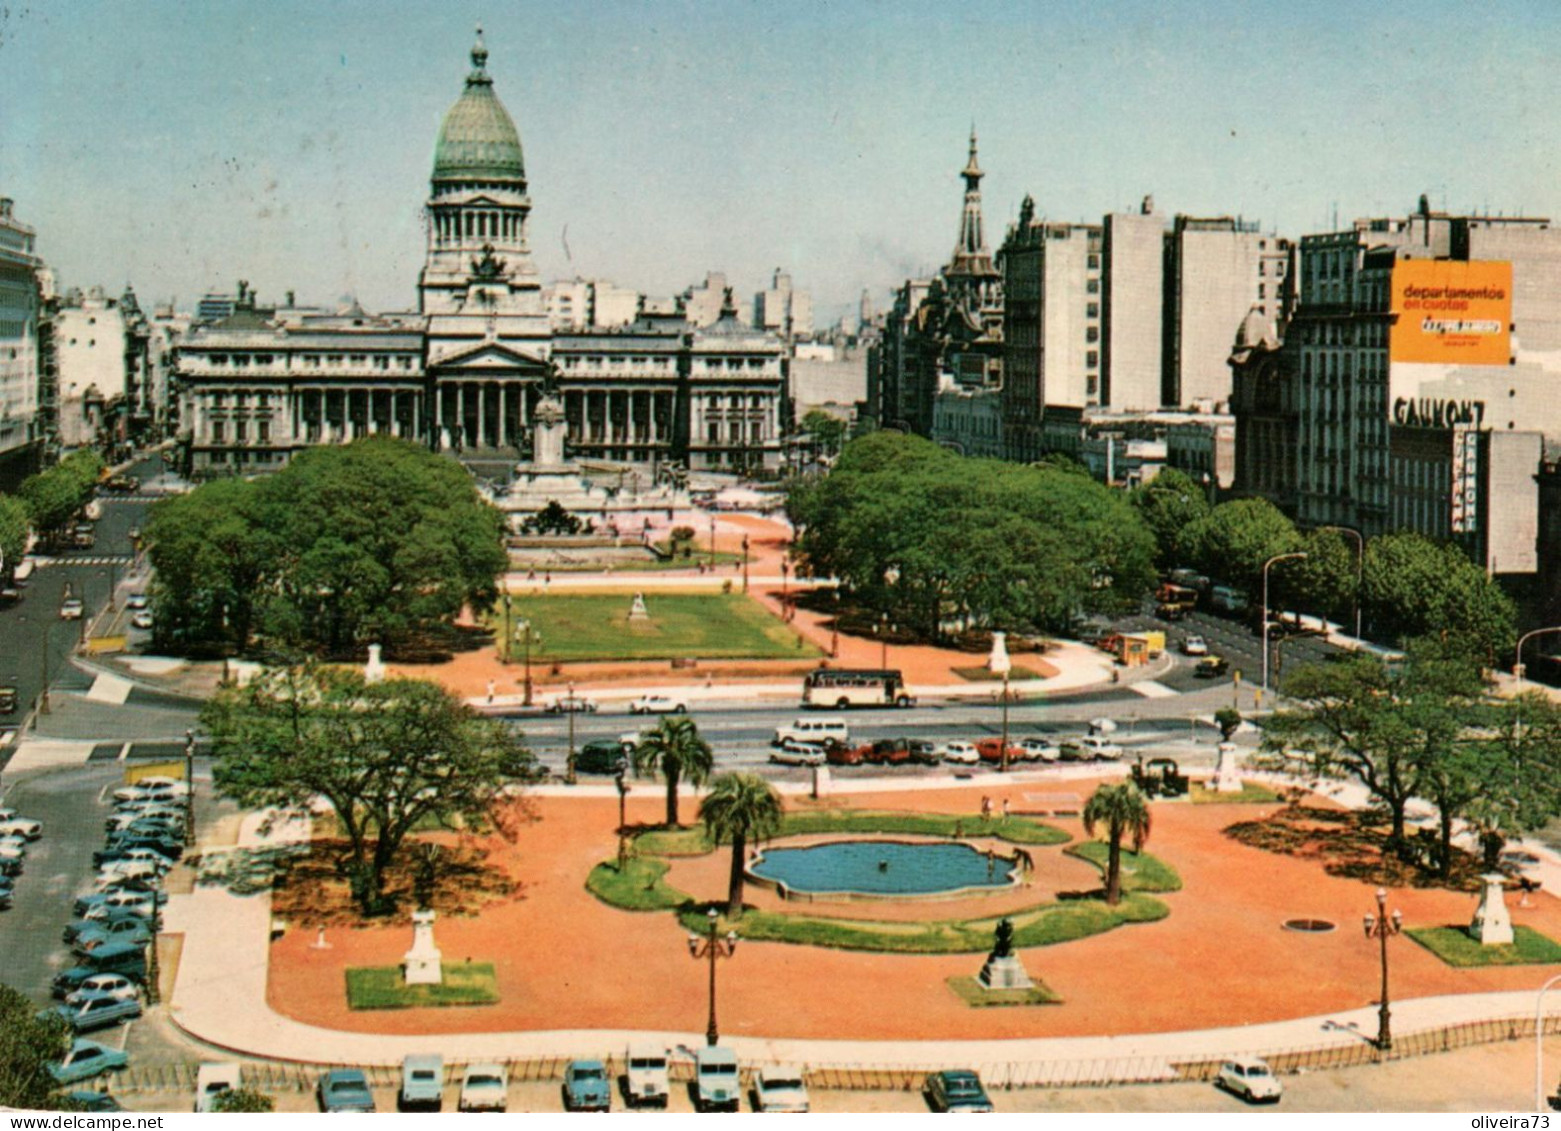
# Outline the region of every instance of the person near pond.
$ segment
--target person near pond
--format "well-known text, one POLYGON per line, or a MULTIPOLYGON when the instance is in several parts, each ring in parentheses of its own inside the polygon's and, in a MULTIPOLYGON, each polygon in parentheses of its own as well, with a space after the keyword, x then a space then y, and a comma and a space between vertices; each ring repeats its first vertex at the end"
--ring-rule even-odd
POLYGON ((990 820, 992 812, 992 802, 990 797, 984 795, 981 800, 980 814, 983 820, 990 820))
POLYGON ((1001 806, 1002 817, 1005 822, 1010 817, 1010 804, 1009 799, 1005 797, 1002 801, 1001 806))

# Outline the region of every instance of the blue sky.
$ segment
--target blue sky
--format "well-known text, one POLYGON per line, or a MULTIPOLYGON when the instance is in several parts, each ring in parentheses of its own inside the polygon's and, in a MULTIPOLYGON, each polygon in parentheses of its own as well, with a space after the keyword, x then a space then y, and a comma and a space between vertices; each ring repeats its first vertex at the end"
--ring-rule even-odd
POLYGON ((308 302, 355 294, 371 309, 411 309, 423 245, 420 220, 437 126, 461 90, 475 23, 485 24, 495 87, 521 130, 533 203, 533 251, 544 279, 591 275, 664 296, 723 269, 743 296, 759 288, 779 265, 831 315, 869 287, 879 303, 904 276, 932 272, 953 250, 970 123, 980 132, 988 240, 995 248, 1027 191, 1050 219, 1095 221, 1152 193, 1162 213, 1239 214, 1292 237, 1366 214, 1404 214, 1422 191, 1448 210, 1560 215, 1561 6, 1550 2, 1370 4, 1350 2, 1032 2, 562 3, 111 2, 10 0, 0 13, 0 183, 65 285, 134 285, 144 302, 176 298, 182 307, 245 276, 268 298, 292 287, 308 302))

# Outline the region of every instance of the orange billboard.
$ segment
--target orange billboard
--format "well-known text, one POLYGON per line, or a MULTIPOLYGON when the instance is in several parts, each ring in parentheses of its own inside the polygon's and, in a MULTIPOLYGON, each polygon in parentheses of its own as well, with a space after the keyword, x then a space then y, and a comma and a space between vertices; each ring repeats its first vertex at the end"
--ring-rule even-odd
POLYGON ((1476 365, 1508 365, 1510 357, 1512 270, 1510 262, 1426 260, 1405 259, 1394 264, 1392 275, 1392 311, 1396 315, 1391 332, 1391 361, 1476 365))

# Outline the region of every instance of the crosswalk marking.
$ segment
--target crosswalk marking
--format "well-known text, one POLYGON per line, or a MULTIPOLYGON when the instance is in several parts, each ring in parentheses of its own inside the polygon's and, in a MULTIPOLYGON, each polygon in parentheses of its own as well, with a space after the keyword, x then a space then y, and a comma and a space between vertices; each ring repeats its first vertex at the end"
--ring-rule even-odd
POLYGON ((133 561, 132 555, 103 555, 61 558, 39 557, 32 559, 38 568, 45 568, 53 566, 96 565, 127 565, 133 561))
POLYGON ((1180 693, 1154 680, 1143 680, 1135 682, 1130 685, 1132 691, 1146 698, 1155 698, 1174 697, 1180 693))

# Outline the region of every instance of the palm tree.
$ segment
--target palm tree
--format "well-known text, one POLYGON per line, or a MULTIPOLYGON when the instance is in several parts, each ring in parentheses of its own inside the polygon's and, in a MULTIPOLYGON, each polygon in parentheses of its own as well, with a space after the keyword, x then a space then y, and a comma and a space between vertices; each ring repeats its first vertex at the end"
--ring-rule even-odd
POLYGON ((678 827, 678 785, 682 779, 697 787, 705 782, 713 768, 713 753, 709 744, 700 736, 697 726, 691 719, 680 717, 665 718, 654 728, 642 735, 634 751, 633 758, 635 774, 662 774, 666 781, 666 822, 669 827, 678 827))
POLYGON ((1106 903, 1115 906, 1121 899, 1121 843, 1125 834, 1131 834, 1134 854, 1139 852, 1150 834, 1151 818, 1148 804, 1143 794, 1131 782, 1116 785, 1102 785, 1093 793, 1083 809, 1082 818, 1087 835, 1094 836, 1097 826, 1104 826, 1109 846, 1106 891, 1106 903))
POLYGON ((775 835, 780 830, 782 819, 782 802, 777 792, 767 781, 755 774, 735 773, 718 776, 700 806, 699 816, 706 826, 709 837, 717 843, 730 841, 732 846, 727 913, 728 918, 736 918, 742 915, 747 843, 751 840, 761 840, 775 835))

